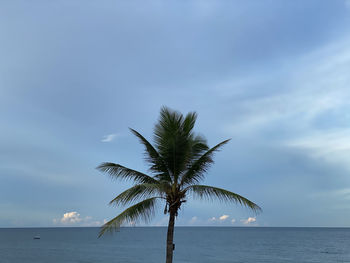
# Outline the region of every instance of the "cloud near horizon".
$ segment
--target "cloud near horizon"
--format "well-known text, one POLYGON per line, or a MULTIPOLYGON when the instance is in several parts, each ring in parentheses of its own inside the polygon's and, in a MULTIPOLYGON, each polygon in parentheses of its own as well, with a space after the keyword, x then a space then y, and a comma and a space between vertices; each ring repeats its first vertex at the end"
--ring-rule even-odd
MULTIPOLYGON (((230 215, 224 214, 223 215, 219 217, 215 217, 215 216, 208 219, 208 222, 212 224, 218 223, 220 224, 228 221, 226 220, 230 218, 230 215)), ((234 217, 230 222, 233 224, 235 221, 234 217)))
MULTIPOLYGON (((230 219, 232 220, 228 220, 230 217, 230 215, 224 214, 222 216, 218 217, 212 217, 208 219, 208 221, 210 224, 217 225, 215 224, 220 225, 222 224, 227 225, 228 223, 233 224, 234 224, 238 221, 234 218, 230 219)), ((256 217, 247 217, 249 218, 239 220, 239 221, 242 225, 249 226, 258 226, 256 217)), ((198 217, 196 217, 196 222, 199 222, 198 217)))
POLYGON ((247 217, 249 218, 240 220, 243 224, 248 225, 249 225, 256 222, 256 217, 247 217))
POLYGON ((98 227, 102 225, 108 221, 105 219, 102 221, 95 220, 90 216, 86 216, 82 218, 80 214, 75 211, 70 212, 64 213, 62 217, 53 219, 53 221, 54 225, 69 226, 94 226, 98 227))
POLYGON ((221 221, 224 221, 229 218, 229 215, 223 215, 219 217, 220 222, 221 221))

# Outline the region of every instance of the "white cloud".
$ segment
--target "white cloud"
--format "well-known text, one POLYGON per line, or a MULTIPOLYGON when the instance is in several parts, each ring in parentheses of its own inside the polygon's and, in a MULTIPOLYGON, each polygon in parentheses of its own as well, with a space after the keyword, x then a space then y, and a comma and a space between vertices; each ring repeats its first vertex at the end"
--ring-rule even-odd
POLYGON ((249 218, 240 220, 243 224, 248 225, 256 222, 256 218, 254 217, 247 217, 249 218))
POLYGON ((108 134, 110 135, 106 135, 102 138, 101 142, 110 142, 114 140, 118 135, 119 134, 108 134))
POLYGON ((61 223, 66 224, 74 224, 79 222, 83 219, 80 218, 80 214, 76 212, 68 212, 63 215, 63 216, 60 220, 61 223))
POLYGON ((223 215, 219 217, 220 222, 221 221, 224 221, 229 218, 229 215, 223 215))
POLYGON ((103 222, 94 220, 91 216, 87 216, 83 218, 81 216, 78 212, 74 211, 70 212, 64 213, 62 217, 53 219, 53 223, 56 225, 69 226, 100 226, 107 222, 104 218, 103 222))
POLYGON ((231 222, 233 224, 237 221, 234 219, 232 219, 231 222))
POLYGON ((226 222, 226 221, 230 216, 225 214, 219 217, 212 217, 208 219, 208 222, 215 224, 220 224, 224 222, 226 222))

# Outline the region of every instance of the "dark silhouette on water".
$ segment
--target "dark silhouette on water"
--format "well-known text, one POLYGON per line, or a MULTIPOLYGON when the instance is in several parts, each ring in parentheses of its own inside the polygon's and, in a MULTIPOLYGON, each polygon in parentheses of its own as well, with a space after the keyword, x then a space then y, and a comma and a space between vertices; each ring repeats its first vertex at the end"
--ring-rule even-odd
POLYGON ((108 173, 112 178, 128 179, 133 181, 135 185, 117 196, 109 204, 120 206, 132 204, 129 208, 105 224, 100 231, 100 237, 107 231, 113 231, 118 228, 124 223, 134 223, 139 220, 149 221, 154 214, 157 202, 165 201, 164 213, 169 215, 166 250, 166 263, 172 263, 174 246, 173 241, 175 220, 182 204, 186 202, 188 195, 202 199, 218 199, 222 201, 237 203, 247 207, 256 212, 261 210, 259 206, 244 197, 232 192, 219 188, 198 184, 204 179, 204 175, 212 163, 214 153, 230 140, 225 140, 212 148, 208 146, 205 138, 193 132, 197 116, 196 112, 188 113, 185 117, 180 113, 163 106, 160 113, 160 118, 154 129, 154 146, 135 130, 130 129, 145 147, 145 159, 150 166, 150 176, 138 171, 110 162, 103 163, 96 168, 101 171, 108 173))

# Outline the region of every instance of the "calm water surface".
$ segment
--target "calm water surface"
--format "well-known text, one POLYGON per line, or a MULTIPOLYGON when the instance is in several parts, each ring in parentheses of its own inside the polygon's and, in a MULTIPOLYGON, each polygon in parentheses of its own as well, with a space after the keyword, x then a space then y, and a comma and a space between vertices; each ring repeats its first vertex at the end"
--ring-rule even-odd
MULTIPOLYGON (((216 227, 177 227, 175 231, 175 239, 176 247, 174 261, 176 263, 194 262, 205 263, 213 262, 226 263, 230 262, 253 263, 261 262, 278 263, 311 263, 350 262, 350 229, 346 228, 248 228, 216 227)), ((0 263, 6 263, 72 263, 108 263, 115 262, 136 263, 140 262, 151 263, 165 262, 165 246, 166 228, 160 227, 137 227, 133 228, 123 228, 113 236, 107 236, 97 239, 98 228, 38 228, 16 229, 0 229, 0 263), (39 233, 41 240, 34 240, 33 237, 39 233)))

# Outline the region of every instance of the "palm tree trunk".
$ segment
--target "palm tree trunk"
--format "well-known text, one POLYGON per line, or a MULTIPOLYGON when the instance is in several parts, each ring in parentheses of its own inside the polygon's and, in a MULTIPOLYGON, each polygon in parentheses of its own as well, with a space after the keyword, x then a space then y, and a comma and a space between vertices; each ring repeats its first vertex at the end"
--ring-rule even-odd
POLYGON ((172 263, 173 261, 173 252, 174 248, 173 239, 174 234, 175 216, 176 212, 171 209, 170 208, 169 214, 170 212, 168 227, 167 236, 166 255, 166 263, 172 263))

